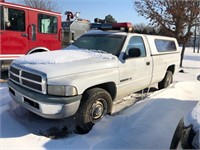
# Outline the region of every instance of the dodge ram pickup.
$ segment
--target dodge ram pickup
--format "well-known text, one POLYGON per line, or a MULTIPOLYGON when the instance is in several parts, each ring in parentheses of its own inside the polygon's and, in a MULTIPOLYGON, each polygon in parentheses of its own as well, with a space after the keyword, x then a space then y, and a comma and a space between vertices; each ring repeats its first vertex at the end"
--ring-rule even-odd
MULTIPOLYGON (((159 90, 168 86, 173 82, 173 74, 179 69, 180 53, 176 39, 171 37, 157 36, 132 33, 118 31, 110 32, 112 31, 93 30, 84 34, 65 49, 58 51, 37 53, 25 56, 15 60, 11 65, 9 69, 9 81, 8 79, 9 92, 13 99, 22 106, 34 113, 46 118, 58 119, 73 116, 76 120, 76 129, 81 133, 86 133, 90 131, 94 124, 104 116, 112 113, 112 107, 113 101, 124 97, 157 83, 159 90)), ((129 23, 118 23, 117 26, 129 26, 129 23)))

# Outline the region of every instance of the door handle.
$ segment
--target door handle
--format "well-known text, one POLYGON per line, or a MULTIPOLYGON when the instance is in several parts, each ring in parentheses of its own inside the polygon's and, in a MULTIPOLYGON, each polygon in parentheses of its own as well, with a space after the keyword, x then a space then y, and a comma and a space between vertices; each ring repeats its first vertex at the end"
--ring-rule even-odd
POLYGON ((24 37, 28 37, 28 34, 26 33, 22 33, 21 36, 24 37))
POLYGON ((150 64, 150 62, 146 62, 146 65, 149 66, 150 64))

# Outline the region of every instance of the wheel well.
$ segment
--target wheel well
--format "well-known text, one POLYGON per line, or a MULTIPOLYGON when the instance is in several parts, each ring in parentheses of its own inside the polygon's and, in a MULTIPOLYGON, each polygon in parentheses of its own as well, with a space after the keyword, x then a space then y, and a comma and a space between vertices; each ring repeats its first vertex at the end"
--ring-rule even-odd
POLYGON ((168 67, 167 70, 167 71, 171 71, 174 75, 175 69, 175 65, 172 65, 168 67))
POLYGON ((47 50, 42 49, 39 49, 32 51, 28 54, 31 54, 41 52, 46 52, 47 50))
POLYGON ((98 87, 99 88, 101 88, 105 90, 109 93, 112 98, 113 101, 116 97, 116 92, 117 92, 115 83, 113 82, 107 82, 109 83, 105 83, 97 85, 96 85, 87 89, 86 91, 90 89, 98 87))

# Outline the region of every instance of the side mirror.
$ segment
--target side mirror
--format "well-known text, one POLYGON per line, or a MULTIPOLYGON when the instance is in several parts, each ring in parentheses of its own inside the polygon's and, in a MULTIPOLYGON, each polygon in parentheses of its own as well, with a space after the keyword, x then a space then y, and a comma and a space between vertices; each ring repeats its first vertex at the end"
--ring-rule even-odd
POLYGON ((124 59, 131 58, 136 58, 141 56, 141 52, 139 48, 130 48, 128 51, 128 55, 126 54, 124 54, 124 59))
POLYGON ((198 75, 197 77, 197 81, 198 79, 200 82, 200 75, 198 75))

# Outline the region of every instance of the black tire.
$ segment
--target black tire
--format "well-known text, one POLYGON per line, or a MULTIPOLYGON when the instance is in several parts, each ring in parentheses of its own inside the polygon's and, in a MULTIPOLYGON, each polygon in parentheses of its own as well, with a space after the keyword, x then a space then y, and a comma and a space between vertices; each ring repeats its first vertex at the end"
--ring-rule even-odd
POLYGON ((109 93, 103 89, 99 88, 94 88, 89 90, 84 93, 82 98, 81 103, 77 112, 75 115, 76 123, 76 132, 83 134, 87 133, 92 129, 93 125, 101 119, 107 114, 110 114, 112 110, 112 99, 109 93))
POLYGON ((181 142, 181 138, 183 133, 184 125, 183 119, 182 118, 177 126, 176 130, 175 131, 171 142, 170 149, 177 149, 178 147, 179 142, 181 142))
POLYGON ((171 71, 167 71, 165 76, 163 80, 162 81, 158 83, 158 88, 161 89, 168 87, 173 81, 173 73, 171 71))

